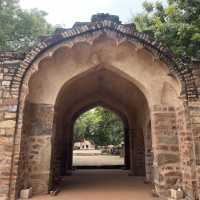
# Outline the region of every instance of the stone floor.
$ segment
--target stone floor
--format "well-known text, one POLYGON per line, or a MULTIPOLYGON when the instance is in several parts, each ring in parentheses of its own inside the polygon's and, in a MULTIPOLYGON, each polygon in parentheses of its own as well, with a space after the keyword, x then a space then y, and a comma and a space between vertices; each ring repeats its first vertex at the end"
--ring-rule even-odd
POLYGON ((154 199, 151 194, 151 189, 152 189, 150 184, 144 184, 143 178, 138 177, 128 176, 128 171, 118 170, 77 170, 70 176, 65 178, 61 191, 58 195, 54 197, 50 197, 49 195, 36 196, 31 199, 36 200, 65 200, 69 199, 72 200, 152 200, 154 199))

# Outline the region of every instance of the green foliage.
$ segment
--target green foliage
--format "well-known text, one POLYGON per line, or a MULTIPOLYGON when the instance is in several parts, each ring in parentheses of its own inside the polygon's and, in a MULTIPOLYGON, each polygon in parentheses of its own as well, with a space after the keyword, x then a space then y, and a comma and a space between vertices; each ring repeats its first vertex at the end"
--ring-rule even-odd
POLYGON ((119 145, 123 140, 123 131, 124 133, 123 123, 119 117, 114 113, 102 107, 98 106, 86 112, 79 116, 74 125, 74 142, 79 141, 84 138, 88 140, 92 141, 97 145, 103 146, 104 145, 119 145))
POLYGON ((19 1, 17 0, 0 0, 0 50, 3 51, 23 51, 32 46, 35 42, 39 36, 51 34, 53 30, 52 26, 46 22, 45 17, 47 15, 44 11, 36 10, 38 9, 26 10, 22 10, 19 6, 19 1))
POLYGON ((200 59, 200 0, 168 0, 167 5, 164 6, 161 2, 157 1, 156 3, 148 3, 146 0, 143 5, 144 9, 144 12, 139 14, 133 18, 136 25, 137 30, 141 32, 145 32, 149 34, 159 41, 165 43, 168 47, 176 56, 180 58, 194 59, 200 59))

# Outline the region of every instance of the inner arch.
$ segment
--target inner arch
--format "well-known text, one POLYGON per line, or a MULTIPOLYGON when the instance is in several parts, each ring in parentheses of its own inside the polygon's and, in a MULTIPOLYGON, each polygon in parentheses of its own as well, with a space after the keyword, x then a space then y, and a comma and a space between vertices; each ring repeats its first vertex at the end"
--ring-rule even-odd
POLYGON ((65 84, 60 91, 55 104, 55 117, 54 119, 55 129, 53 145, 53 158, 57 158, 51 162, 52 169, 55 169, 55 163, 59 163, 60 168, 55 170, 57 174, 52 171, 52 175, 55 177, 66 175, 72 170, 72 153, 73 125, 78 116, 82 113, 96 105, 102 105, 115 112, 122 118, 125 126, 125 143, 127 151, 125 160, 126 168, 134 175, 140 175, 145 176, 145 171, 147 167, 145 167, 145 132, 146 128, 145 127, 150 117, 148 107, 147 101, 142 92, 132 83, 128 80, 112 71, 102 67, 100 68, 96 68, 80 76, 65 84))
POLYGON ((130 157, 124 153, 128 152, 128 146, 125 142, 126 136, 125 134, 128 127, 127 121, 119 115, 115 111, 110 109, 106 107, 101 104, 95 104, 82 110, 80 114, 76 117, 73 126, 73 150, 72 154, 73 160, 73 169, 120 169, 127 168, 128 164, 124 158, 130 157), (127 149, 127 151, 124 150, 127 149))

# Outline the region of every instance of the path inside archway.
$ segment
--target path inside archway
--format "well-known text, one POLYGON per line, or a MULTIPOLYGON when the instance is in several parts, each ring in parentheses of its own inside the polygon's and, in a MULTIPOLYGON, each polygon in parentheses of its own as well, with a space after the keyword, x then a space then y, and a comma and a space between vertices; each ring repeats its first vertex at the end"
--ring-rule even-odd
POLYGON ((128 172, 124 170, 76 170, 72 175, 65 178, 61 192, 56 196, 52 198, 48 195, 38 196, 34 197, 33 200, 47 200, 51 199, 58 200, 64 200, 69 198, 73 200, 132 200, 156 200, 152 196, 152 186, 149 184, 144 184, 144 178, 131 176, 128 176, 128 172))

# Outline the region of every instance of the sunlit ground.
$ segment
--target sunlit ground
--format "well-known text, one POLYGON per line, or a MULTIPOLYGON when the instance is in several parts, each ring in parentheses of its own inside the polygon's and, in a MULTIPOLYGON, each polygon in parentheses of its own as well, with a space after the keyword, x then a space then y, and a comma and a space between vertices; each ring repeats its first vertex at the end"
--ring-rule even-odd
POLYGON ((91 156, 86 155, 82 156, 73 156, 73 166, 104 166, 109 165, 107 166, 118 165, 124 165, 124 158, 119 156, 107 155, 89 155, 91 156))

